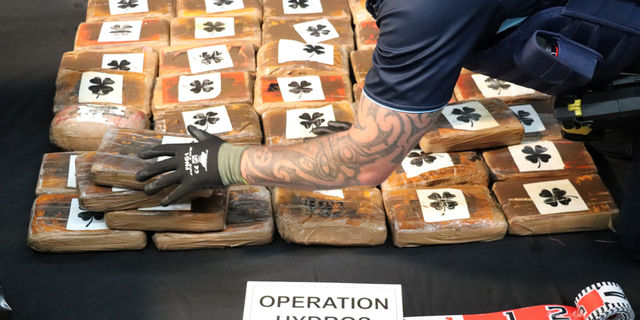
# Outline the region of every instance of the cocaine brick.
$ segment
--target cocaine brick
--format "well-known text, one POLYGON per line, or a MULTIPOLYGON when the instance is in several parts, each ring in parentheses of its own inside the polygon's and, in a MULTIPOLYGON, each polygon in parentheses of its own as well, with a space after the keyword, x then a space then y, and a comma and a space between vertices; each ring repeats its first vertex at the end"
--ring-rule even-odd
POLYGON ((214 71, 222 72, 243 71, 251 74, 255 74, 256 67, 254 46, 251 43, 239 41, 240 42, 229 42, 217 45, 164 47, 160 51, 159 74, 161 77, 204 73, 214 71))
POLYGON ((193 45, 191 46, 223 44, 229 42, 244 41, 252 43, 255 50, 262 45, 260 24, 259 20, 255 18, 240 16, 234 17, 179 17, 171 20, 171 46, 193 45))
POLYGON ((77 195, 77 190, 75 180, 75 159, 82 152, 58 152, 54 153, 48 153, 44 154, 39 173, 37 185, 35 193, 38 196, 46 194, 68 195, 77 195))
POLYGON ((255 19, 261 22, 263 14, 263 8, 260 0, 239 0, 218 2, 216 1, 194 0, 176 0, 177 12, 177 17, 227 17, 231 16, 236 17, 246 17, 255 19))
POLYGON ((320 19, 314 18, 274 18, 266 18, 263 27, 263 43, 277 42, 282 39, 287 39, 305 43, 322 44, 327 44, 335 46, 342 46, 349 53, 354 50, 353 31, 349 20, 332 18, 324 18, 320 19), (302 32, 309 39, 313 38, 313 42, 306 42, 304 38, 293 26, 307 22, 309 26, 304 25, 302 32), (324 35, 321 30, 330 29, 329 23, 336 30, 324 35), (329 38, 332 36, 338 36, 335 38, 329 38), (324 38, 319 37, 323 34, 324 38), (328 38, 325 40, 321 39, 328 38))
POLYGON ((142 73, 152 78, 156 78, 158 66, 158 54, 152 49, 145 47, 122 47, 124 48, 101 49, 89 49, 64 53, 61 61, 60 70, 65 69, 70 69, 79 71, 96 70, 118 70, 142 73))
POLYGON ((549 98, 545 100, 521 100, 517 102, 507 103, 512 111, 515 113, 523 126, 525 131, 523 142, 528 142, 544 140, 547 141, 563 141, 562 132, 562 125, 555 117, 553 107, 549 98))
POLYGON ((378 39, 380 35, 380 30, 377 25, 375 21, 365 21, 355 26, 355 36, 357 48, 359 50, 374 50, 377 44, 378 39))
POLYGON ((350 0, 348 1, 354 25, 359 25, 363 22, 368 21, 376 21, 371 15, 366 8, 366 0, 350 0))
POLYGON ((257 59, 257 76, 287 76, 310 75, 322 74, 349 75, 348 55, 346 50, 342 47, 323 44, 306 45, 296 41, 283 39, 276 42, 271 42, 262 46, 258 52, 257 59))
POLYGON ((463 69, 458 79, 454 91, 457 101, 475 100, 479 100, 491 98, 498 98, 508 103, 518 103, 527 100, 549 100, 549 96, 531 89, 520 86, 504 81, 479 74, 463 69))
POLYGON ((145 20, 119 21, 97 22, 88 22, 80 24, 76 35, 74 50, 89 49, 117 48, 118 50, 122 47, 148 47, 156 50, 169 45, 169 25, 167 21, 156 19, 147 19, 145 20))
POLYGON ((372 66, 372 58, 373 50, 356 50, 351 53, 351 61, 352 67, 354 71, 354 75, 357 83, 362 83, 363 85, 367 74, 372 66))
POLYGON ((175 16, 174 0, 146 0, 128 1, 124 1, 95 0, 89 0, 87 4, 86 22, 128 20, 149 19, 159 19, 168 21, 175 16))
POLYGON ((348 0, 313 0, 306 2, 307 6, 292 6, 290 1, 286 3, 281 0, 264 0, 264 19, 272 18, 314 18, 316 19, 329 17, 338 20, 344 20, 351 23, 351 17, 348 0))

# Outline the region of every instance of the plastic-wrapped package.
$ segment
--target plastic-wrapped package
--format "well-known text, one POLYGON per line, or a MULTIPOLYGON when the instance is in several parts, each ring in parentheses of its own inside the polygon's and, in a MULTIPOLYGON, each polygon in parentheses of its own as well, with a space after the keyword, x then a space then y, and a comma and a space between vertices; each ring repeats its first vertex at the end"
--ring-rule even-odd
POLYGON ((78 205, 78 198, 74 195, 41 195, 35 201, 32 208, 27 242, 32 249, 41 252, 76 252, 99 251, 132 250, 139 250, 145 248, 147 239, 145 233, 141 231, 109 230, 104 223, 104 212, 91 212, 80 209, 78 205))
POLYGON ((365 79, 367 74, 372 66, 372 58, 373 50, 356 50, 351 53, 351 63, 356 81, 356 82, 364 84, 365 79))
POLYGON ((596 174, 598 169, 583 143, 564 141, 537 141, 483 152, 483 156, 491 172, 491 177, 493 181, 516 180, 534 178, 565 178, 570 176, 596 174))
POLYGON ((348 53, 354 50, 354 46, 353 31, 349 20, 330 17, 321 19, 315 18, 266 18, 263 27, 263 43, 266 44, 273 42, 277 42, 282 39, 287 39, 305 43, 310 43, 305 39, 311 39, 313 44, 326 44, 344 47, 348 53), (300 34, 296 29, 300 29, 300 34))
POLYGON ((380 30, 377 25, 375 21, 366 21, 359 24, 355 26, 355 36, 357 48, 359 50, 374 50, 377 44, 378 39, 380 35, 380 30))
POLYGON ((148 47, 156 50, 169 45, 169 25, 167 21, 159 19, 147 19, 143 20, 94 22, 81 23, 78 28, 75 40, 74 50, 89 49, 115 48, 119 50, 119 47, 148 47))
POLYGON ((534 179, 501 181, 493 184, 493 190, 503 209, 509 223, 509 234, 522 235, 529 235, 604 230, 608 228, 612 219, 616 217, 619 211, 610 193, 598 175, 582 175, 561 179, 534 179))
POLYGON ((244 41, 252 43, 256 50, 262 45, 261 34, 260 21, 255 18, 244 16, 237 16, 233 17, 182 17, 171 19, 171 46, 191 45, 193 46, 223 44, 229 42, 244 41))
POLYGON ((387 235, 385 215, 380 190, 375 188, 365 187, 351 187, 342 189, 322 191, 298 190, 275 188, 273 192, 273 205, 277 228, 283 239, 289 242, 309 245, 313 244, 343 246, 368 246, 379 245, 385 242, 387 235))
POLYGON ((460 102, 448 105, 443 108, 440 115, 420 141, 420 148, 427 153, 436 152, 464 151, 512 145, 521 143, 524 135, 524 128, 516 116, 503 101, 496 98, 476 101, 460 102))
POLYGON ((157 79, 153 94, 152 107, 154 115, 169 111, 191 111, 201 109, 206 106, 212 106, 236 104, 253 104, 253 92, 254 78, 248 72, 211 72, 195 75, 186 75, 161 77, 157 79))
POLYGON ((233 104, 185 112, 177 111, 169 111, 155 116, 155 131, 173 133, 188 134, 186 127, 191 124, 199 128, 217 136, 235 145, 260 145, 262 142, 262 132, 259 118, 252 106, 245 104, 233 104))
POLYGON ((499 240, 506 234, 508 226, 500 206, 493 198, 488 188, 484 186, 474 185, 444 186, 437 188, 409 188, 383 191, 383 198, 392 233, 394 244, 399 247, 411 247, 423 245, 465 243, 470 242, 499 240))
POLYGON ((332 132, 343 131, 352 126, 355 120, 355 112, 349 108, 350 103, 345 101, 337 103, 329 104, 323 107, 315 108, 299 108, 286 110, 280 109, 270 110, 263 113, 262 118, 265 136, 265 145, 292 145, 302 142, 306 139, 316 137, 316 135, 310 131, 317 128, 323 128, 328 132, 332 132))
POLYGON ((55 114, 68 107, 86 104, 99 105, 113 105, 122 106, 138 110, 144 112, 147 116, 150 115, 150 107, 151 91, 153 84, 153 79, 144 74, 125 71, 114 70, 102 71, 89 71, 83 72, 67 69, 63 69, 59 71, 56 83, 56 91, 53 110, 55 114))
POLYGON ((36 191, 36 196, 48 194, 66 195, 64 194, 77 195, 77 190, 75 180, 75 159, 82 152, 59 152, 44 154, 39 173, 36 191))
POLYGON ((351 102, 353 98, 351 90, 351 83, 349 77, 336 75, 306 75, 308 76, 287 77, 265 76, 257 78, 255 86, 255 97, 254 108, 261 116, 266 110, 318 107, 334 102, 346 101, 351 102), (287 89, 281 91, 281 87, 287 89))
POLYGON ((257 76, 290 76, 324 74, 349 75, 348 55, 346 51, 343 47, 323 44, 305 44, 291 40, 282 39, 276 42, 271 42, 261 47, 258 52, 257 57, 257 76))
POLYGON ((265 187, 257 186, 231 186, 229 190, 229 204, 225 229, 219 232, 199 233, 156 233, 152 238, 158 250, 182 250, 263 245, 272 242, 275 229, 272 212, 270 192, 265 187))
POLYGON ((273 18, 310 18, 314 19, 329 18, 351 22, 351 17, 348 0, 316 0, 308 1, 306 6, 300 6, 293 2, 288 2, 281 0, 264 0, 264 19, 273 18))
POLYGON ((80 105, 66 108, 57 114, 52 121, 50 129, 50 141, 55 145, 64 150, 85 151, 93 151, 98 150, 107 128, 112 127, 139 129, 149 129, 149 121, 147 117, 143 112, 133 109, 120 106, 98 105, 80 105))
POLYGON ((489 178, 489 171, 486 165, 476 151, 464 152, 438 153, 426 153, 421 150, 417 149, 411 151, 398 167, 390 175, 381 185, 382 191, 406 188, 417 188, 456 185, 479 185, 488 186, 489 178))
POLYGON ((366 21, 373 21, 375 20, 367 10, 366 7, 366 0, 348 0, 349 4, 351 13, 353 19, 354 25, 359 25, 366 21))
POLYGON ((248 42, 238 41, 215 45, 165 47, 160 50, 159 76, 171 76, 202 73, 215 71, 222 72, 243 71, 255 75, 256 66, 254 45, 248 42))
POLYGON ((176 0, 177 12, 177 17, 229 17, 231 16, 238 17, 242 16, 252 18, 261 21, 263 14, 263 8, 260 0, 244 0, 222 1, 188 0, 176 0))
POLYGON ((187 204, 171 205, 167 207, 145 208, 134 210, 113 211, 105 213, 105 221, 108 227, 112 229, 137 230, 164 232, 208 232, 224 230, 226 222, 228 193, 227 189, 217 189, 213 191, 213 195, 208 198, 197 199, 187 204))
POLYGON ((520 121, 524 128, 525 132, 523 142, 528 142, 544 140, 551 141, 563 141, 562 132, 562 124, 554 117, 554 110, 550 99, 544 100, 522 100, 517 102, 507 103, 511 109, 520 121))
POLYGON ((86 22, 108 21, 125 20, 150 19, 160 19, 168 21, 175 16, 174 0, 140 0, 132 1, 88 0, 87 7, 86 22))
POLYGON ((504 81, 479 74, 463 69, 454 89, 454 94, 458 101, 475 100, 479 100, 491 98, 498 98, 508 103, 518 103, 527 100, 549 100, 550 96, 525 87, 520 86, 504 81))
POLYGON ((153 49, 145 47, 122 47, 124 48, 102 49, 89 49, 64 53, 61 62, 60 69, 85 70, 118 70, 143 73, 151 78, 155 78, 157 74, 158 64, 158 54, 153 49))
POLYGON ((354 102, 357 104, 361 100, 362 92, 364 86, 364 82, 360 83, 355 83, 353 86, 354 102))

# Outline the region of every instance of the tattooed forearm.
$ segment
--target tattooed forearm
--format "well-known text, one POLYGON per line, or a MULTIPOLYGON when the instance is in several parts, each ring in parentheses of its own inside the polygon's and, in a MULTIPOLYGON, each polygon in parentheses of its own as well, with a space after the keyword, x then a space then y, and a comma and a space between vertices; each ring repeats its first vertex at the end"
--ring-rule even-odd
POLYGON ((364 97, 360 104, 355 123, 352 128, 347 131, 332 134, 311 139, 307 142, 291 146, 253 147, 244 152, 241 164, 243 175, 250 184, 310 189, 328 189, 354 185, 377 185, 398 165, 410 150, 420 139, 438 113, 418 114, 410 114, 391 111, 374 104, 364 97))

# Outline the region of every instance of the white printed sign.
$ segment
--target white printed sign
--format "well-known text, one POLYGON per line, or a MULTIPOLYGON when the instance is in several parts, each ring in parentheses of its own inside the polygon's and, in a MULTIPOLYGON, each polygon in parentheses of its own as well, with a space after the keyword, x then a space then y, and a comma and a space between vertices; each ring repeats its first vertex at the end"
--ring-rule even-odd
POLYGON ((243 9, 245 8, 243 0, 203 0, 205 3, 205 9, 207 13, 216 13, 225 12, 243 9))
POLYGON ((315 128, 322 126, 326 126, 329 121, 336 121, 332 105, 328 105, 320 108, 298 109, 286 110, 286 124, 285 135, 286 139, 296 139, 313 137, 317 136, 311 131, 315 128))
POLYGON ((221 77, 220 73, 209 73, 190 76, 180 76, 178 86, 178 101, 184 102, 204 100, 216 98, 221 92, 221 77))
POLYGON ((465 219, 469 219, 470 215, 466 200, 462 191, 458 189, 420 189, 416 190, 421 207, 424 221, 429 223, 465 219))
POLYGON ((101 28, 100 33, 98 38, 98 42, 113 42, 136 41, 140 40, 140 36, 143 20, 139 20, 137 21, 125 21, 103 22, 101 28))
POLYGON ((557 148, 553 142, 549 141, 539 141, 535 142, 511 146, 508 147, 510 153, 520 172, 544 171, 557 170, 563 170, 565 166, 557 148))
POLYGON ((297 24, 293 25, 294 28, 300 35, 308 44, 314 44, 340 37, 334 26, 326 19, 320 19, 318 20, 310 21, 297 24))
POLYGON ((315 101, 320 101, 325 100, 321 81, 319 76, 303 76, 299 77, 293 77, 277 78, 277 80, 284 102, 315 101))
POLYGON ((129 54, 104 54, 101 65, 101 69, 109 69, 127 71, 142 73, 144 70, 144 61, 145 53, 131 53, 129 54))
POLYGON ((228 50, 226 45, 213 45, 215 46, 200 47, 188 50, 187 52, 190 68, 192 73, 198 73, 223 69, 226 68, 232 68, 234 64, 228 50))
POLYGON ((117 15, 135 13, 143 13, 149 11, 148 4, 148 0, 109 0, 109 9, 111 15, 117 15))
POLYGON ((443 108, 442 113, 450 123, 454 129, 473 131, 491 128, 499 126, 497 122, 485 107, 480 102, 472 101, 467 103, 455 105, 449 105, 443 108))
POLYGON ((97 102, 122 104, 123 98, 123 76, 118 74, 112 74, 97 72, 84 72, 82 75, 80 85, 78 91, 78 103, 95 103, 97 102))
POLYGON ((344 199, 344 194, 342 189, 334 189, 332 190, 315 190, 314 193, 318 193, 329 196, 333 197, 337 197, 343 199, 344 199))
POLYGON ((75 231, 90 230, 106 230, 110 228, 108 228, 104 219, 104 212, 93 212, 84 210, 79 207, 79 203, 77 198, 73 198, 71 202, 70 208, 69 215, 66 227, 67 230, 75 231))
POLYGON ((191 211, 191 204, 190 202, 188 203, 183 203, 173 204, 165 207, 163 206, 148 207, 144 208, 140 208, 137 210, 146 211, 191 211))
POLYGON ((311 61, 330 65, 334 65, 334 48, 332 45, 324 44, 306 44, 296 41, 283 39, 279 41, 278 48, 278 63, 283 63, 291 61, 311 61))
POLYGON ((183 119, 184 119, 185 129, 190 125, 194 125, 198 128, 211 134, 223 133, 232 131, 233 129, 227 110, 225 106, 219 106, 193 111, 187 111, 182 113, 183 119))
MULTIPOLYGON (((162 142, 161 143, 162 145, 169 144, 179 144, 198 143, 197 139, 193 138, 185 137, 167 136, 163 136, 162 142)), ((171 157, 166 156, 162 156, 157 158, 157 161, 163 161, 170 158, 171 157)))
POLYGON ((373 284, 326 283, 263 282, 248 281, 243 316, 243 320, 259 320, 270 319, 274 320, 299 319, 355 319, 384 320, 403 320, 403 312, 401 285, 373 284))
POLYGON ((510 108, 516 115, 518 119, 522 124, 524 128, 524 133, 532 133, 545 131, 546 129, 540 118, 538 114, 535 110, 532 105, 519 105, 517 106, 510 106, 510 108))
POLYGON ((120 106, 113 106, 91 105, 84 105, 78 107, 78 112, 76 113, 80 115, 75 119, 79 122, 92 122, 107 123, 108 119, 103 116, 105 115, 109 115, 124 116, 124 112, 127 108, 120 106))
POLYGON ((406 178, 412 178, 420 175, 426 172, 433 171, 444 168, 454 166, 451 158, 448 153, 426 153, 418 148, 410 152, 401 163, 402 167, 406 174, 406 178))
POLYGON ((540 214, 551 214, 573 212, 588 211, 589 209, 584 201, 576 189, 568 179, 562 180, 548 181, 526 184, 523 185, 527 193, 534 203, 540 214))
POLYGON ((283 4, 284 14, 303 14, 318 13, 322 13, 323 11, 322 5, 320 0, 282 0, 283 4))
POLYGON ((235 35, 235 25, 233 17, 224 18, 195 18, 195 39, 205 39, 212 38, 229 37, 235 35))
POLYGON ((535 90, 520 86, 504 81, 489 77, 485 75, 479 74, 472 74, 471 76, 477 86, 485 98, 489 98, 510 97, 531 94, 535 93, 535 90))
POLYGON ((75 163, 77 156, 78 155, 70 155, 67 182, 67 187, 72 188, 77 188, 76 181, 76 167, 75 163))

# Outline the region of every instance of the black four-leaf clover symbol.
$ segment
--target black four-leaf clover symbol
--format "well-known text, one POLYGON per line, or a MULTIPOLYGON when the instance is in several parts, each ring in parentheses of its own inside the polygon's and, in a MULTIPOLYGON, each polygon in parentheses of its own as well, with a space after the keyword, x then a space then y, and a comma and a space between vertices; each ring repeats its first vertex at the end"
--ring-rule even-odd
POLYGON ((229 5, 233 3, 235 1, 233 0, 217 0, 213 2, 214 5, 219 6, 222 8, 224 8, 225 5, 229 5))
POLYGON ((443 217, 447 210, 453 210, 458 205, 457 201, 453 200, 456 196, 447 191, 444 191, 441 196, 439 193, 435 192, 428 196, 428 198, 434 201, 430 202, 430 207, 431 207, 441 212, 443 217))
POLYGON ((542 162, 548 163, 551 158, 551 155, 545 153, 548 149, 539 145, 535 145, 533 149, 531 146, 526 146, 521 150, 525 154, 529 154, 524 158, 532 163, 538 163, 538 168, 542 167, 541 166, 542 162))
POLYGON ((115 90, 113 89, 115 88, 108 86, 116 83, 111 78, 107 77, 103 80, 99 77, 94 77, 93 79, 89 80, 89 82, 95 84, 87 88, 94 94, 97 94, 96 99, 98 99, 100 95, 107 95, 111 92, 115 90))
POLYGON ((196 80, 190 84, 190 86, 194 87, 189 90, 195 93, 198 94, 201 92, 203 92, 207 93, 213 90, 214 88, 210 86, 213 84, 213 81, 206 79, 201 82, 200 80, 196 80))
POLYGON ((208 21, 203 24, 205 27, 204 26, 203 30, 210 33, 220 32, 224 30, 225 30, 225 23, 218 21, 214 23, 210 21, 208 21))
POLYGON ((298 99, 302 98, 302 94, 306 94, 312 92, 313 88, 309 87, 313 84, 305 80, 303 80, 299 83, 296 81, 292 81, 288 86, 292 88, 288 91, 295 94, 299 94, 298 99))
POLYGON ((312 116, 310 114, 306 112, 299 116, 299 120, 300 119, 304 120, 299 123, 307 129, 309 129, 313 127, 318 127, 322 125, 325 121, 325 119, 321 118, 325 115, 324 114, 319 112, 314 112, 312 116))
POLYGON ((325 49, 323 46, 317 45, 308 44, 302 49, 306 52, 312 54, 308 57, 310 58, 315 54, 321 55, 325 53, 325 49))
POLYGON ((115 35, 116 38, 119 38, 121 36, 127 35, 131 33, 132 31, 132 26, 127 24, 121 25, 117 24, 110 27, 111 31, 108 33, 115 35))
POLYGON ((90 224, 94 221, 94 219, 98 221, 104 219, 104 213, 102 212, 96 212, 85 211, 78 213, 78 217, 82 219, 84 221, 89 221, 89 223, 84 228, 88 228, 90 224))
POLYGON ((138 6, 138 0, 120 0, 116 3, 118 4, 118 8, 123 9, 126 11, 130 8, 134 8, 138 6))
POLYGON ((562 190, 558 188, 554 188, 550 191, 544 188, 540 193, 539 196, 545 198, 544 203, 553 207, 557 207, 559 203, 566 206, 571 202, 571 198, 579 198, 575 196, 566 195, 566 191, 562 190))
POLYGON ((330 30, 326 30, 327 26, 319 24, 317 24, 317 27, 309 26, 307 30, 310 34, 311 36, 320 37, 321 33, 323 35, 326 35, 330 33, 330 30))
POLYGON ((498 79, 492 78, 489 78, 485 79, 485 83, 487 83, 488 88, 499 91, 498 92, 498 94, 500 94, 502 89, 509 89, 511 85, 510 83, 498 79))
POLYGON ((208 52, 204 52, 198 57, 202 58, 201 62, 206 65, 210 65, 212 62, 218 64, 216 63, 220 63, 223 60, 222 53, 218 51, 213 51, 210 55, 208 52))
POLYGON ((425 153, 424 151, 416 152, 409 152, 408 157, 413 159, 409 163, 414 166, 421 167, 424 163, 429 164, 430 164, 437 160, 437 156, 434 155, 430 153, 425 153))
POLYGON ((473 121, 478 121, 481 117, 481 115, 473 112, 477 111, 473 108, 468 107, 464 107, 461 109, 456 108, 452 110, 452 114, 454 115, 458 115, 457 120, 466 123, 471 123, 471 127, 473 127, 473 121))
POLYGON ((110 68, 110 69, 119 70, 129 71, 130 70, 129 66, 132 63, 126 60, 123 60, 119 62, 116 60, 112 60, 111 62, 107 64, 110 68))
POLYGON ((517 113, 517 117, 519 121, 525 125, 530 126, 534 121, 535 120, 529 117, 531 115, 530 113, 523 110, 519 110, 517 113))
POLYGON ((205 114, 201 113, 196 114, 193 118, 198 120, 193 123, 199 126, 204 126, 204 131, 206 131, 208 127, 209 124, 213 125, 219 121, 220 119, 215 116, 219 115, 215 112, 211 112, 211 111, 205 114))
POLYGON ((303 9, 309 6, 308 1, 309 0, 289 0, 288 3, 290 3, 289 7, 296 9, 299 7, 303 9))
POLYGON ((345 131, 351 128, 352 124, 348 122, 331 120, 327 122, 326 126, 318 126, 312 129, 311 132, 317 136, 320 136, 332 133, 340 132, 345 131))

